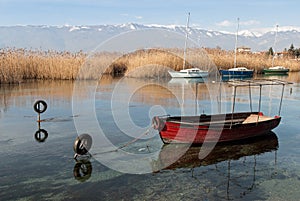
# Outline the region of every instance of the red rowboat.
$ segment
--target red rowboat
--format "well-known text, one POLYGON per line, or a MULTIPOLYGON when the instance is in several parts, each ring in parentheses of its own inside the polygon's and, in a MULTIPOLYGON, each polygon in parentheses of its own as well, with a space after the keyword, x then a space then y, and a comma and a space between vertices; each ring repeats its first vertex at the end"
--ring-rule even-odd
POLYGON ((242 113, 211 115, 189 116, 182 116, 154 117, 153 122, 155 128, 159 130, 160 136, 163 142, 167 144, 172 142, 181 143, 190 143, 197 144, 207 142, 222 142, 245 139, 251 137, 263 135, 267 133, 279 125, 281 117, 277 116, 273 117, 266 116, 259 112, 246 112, 242 113))
POLYGON ((172 142, 177 143, 183 143, 200 144, 206 142, 225 142, 239 140, 264 135, 279 125, 281 119, 280 115, 284 86, 289 83, 279 80, 270 80, 265 79, 261 80, 245 80, 235 81, 229 84, 234 87, 234 91, 233 108, 231 113, 225 114, 207 115, 203 114, 198 116, 163 116, 165 117, 155 116, 153 119, 153 127, 159 131, 159 134, 163 142, 167 144, 172 142), (275 117, 266 116, 260 111, 261 105, 261 88, 266 85, 282 85, 282 95, 280 100, 279 113, 275 117), (234 111, 236 92, 236 87, 242 87, 245 86, 249 87, 250 103, 251 112, 234 113, 234 111), (259 112, 252 112, 252 104, 250 87, 254 86, 258 86, 260 88, 259 107, 259 112))

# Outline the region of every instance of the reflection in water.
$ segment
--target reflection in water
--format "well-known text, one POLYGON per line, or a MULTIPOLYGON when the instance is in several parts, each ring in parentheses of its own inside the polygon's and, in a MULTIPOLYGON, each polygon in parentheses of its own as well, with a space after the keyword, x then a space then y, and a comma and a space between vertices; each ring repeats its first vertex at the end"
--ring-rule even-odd
POLYGON ((205 78, 172 78, 169 82, 169 84, 183 84, 198 83, 203 83, 208 80, 205 78))
POLYGON ((300 82, 300 72, 289 72, 288 74, 284 75, 269 75, 267 74, 257 75, 258 78, 274 79, 278 79, 287 81, 291 82, 298 83, 300 82))
MULTIPOLYGON (((209 183, 205 184, 203 180, 207 179, 206 174, 212 174, 219 175, 217 180, 214 184, 220 192, 220 188, 224 189, 223 193, 217 193, 219 195, 215 195, 220 199, 231 200, 239 193, 241 198, 253 191, 256 185, 256 175, 261 174, 257 167, 260 162, 258 160, 256 156, 267 152, 277 151, 278 147, 278 138, 272 131, 270 134, 265 136, 249 139, 232 143, 227 143, 217 144, 211 153, 205 159, 199 159, 199 151, 204 147, 190 147, 184 155, 175 162, 164 169, 165 170, 179 171, 176 169, 180 169, 183 171, 190 171, 193 179, 204 185, 203 188, 210 192, 212 188, 209 183), (252 166, 253 173, 245 169, 237 172, 236 168, 242 166, 252 166), (201 172, 201 168, 206 166, 211 167, 208 173, 207 168, 203 168, 201 172), (218 167, 219 162, 220 163, 222 168, 218 167), (225 167, 222 166, 227 166, 227 174, 225 167), (212 165, 216 166, 214 169, 212 165), (253 162, 251 159, 253 156, 253 162), (238 161, 235 164, 234 161, 238 161), (252 176, 252 179, 248 178, 252 176)), ((158 170, 160 167, 164 167, 165 164, 170 164, 170 161, 174 160, 175 153, 185 145, 179 145, 171 144, 169 145, 164 145, 161 150, 158 160, 154 164, 154 170, 158 170)), ((275 167, 276 165, 276 152, 275 153, 275 167)))
MULTIPOLYGON (((56 80, 47 80, 43 81, 29 81, 16 85, 10 85, 0 84, 0 119, 9 107, 25 107, 29 105, 31 106, 36 100, 41 98, 45 99, 50 107, 59 107, 62 103, 62 101, 66 102, 70 102, 72 99, 74 85, 74 81, 56 80), (27 97, 26 99, 18 97, 27 97)), ((187 92, 191 87, 194 92, 196 92, 196 85, 193 81, 199 82, 199 79, 190 80, 192 79, 181 79, 177 81, 173 79, 164 81, 137 79, 124 78, 124 80, 120 79, 115 79, 110 76, 105 75, 96 83, 98 86, 97 91, 96 98, 107 99, 112 98, 105 92, 109 93, 114 89, 114 85, 120 80, 122 80, 122 84, 126 84, 126 87, 144 86, 137 90, 132 100, 136 101, 144 102, 148 104, 164 104, 164 100, 174 98, 174 94, 172 94, 172 90, 176 90, 180 92, 182 88, 182 82, 185 83, 184 87, 187 92)), ((299 83, 300 81, 300 73, 296 72, 295 73, 291 72, 286 76, 269 76, 266 78, 276 79, 280 78, 280 79, 292 82, 299 83)), ((197 87, 199 95, 198 100, 206 100, 210 98, 210 95, 205 84, 200 82, 197 87)), ((82 94, 82 99, 86 98, 86 91, 93 82, 87 81, 80 81, 83 89, 82 94)), ((190 93, 185 93, 186 99, 193 98, 190 93)), ((257 78, 262 78, 264 75, 257 75, 257 78)), ((229 91, 230 89, 224 88, 229 91)))
MULTIPOLYGON (((242 157, 261 154, 267 152, 273 151, 278 149, 278 140, 276 135, 272 131, 268 135, 255 138, 246 139, 246 140, 229 143, 225 143, 217 144, 214 148, 210 154, 203 159, 199 160, 199 155, 200 149, 204 149, 207 147, 202 147, 194 146, 190 147, 181 158, 174 163, 165 168, 166 169, 188 168, 192 168, 200 166, 212 165, 223 161, 230 160, 237 160, 242 157)), ((165 167, 165 164, 170 164, 170 162, 174 161, 174 157, 177 157, 176 153, 182 148, 186 149, 185 145, 177 144, 170 144, 163 146, 160 152, 158 163, 157 162, 158 167, 165 167)))
POLYGON ((58 107, 62 105, 62 101, 67 102, 71 101, 73 89, 73 81, 44 80, 46 81, 30 81, 22 83, 18 85, 6 85, 0 84, 0 103, 1 113, 7 111, 10 107, 21 108, 26 108, 30 106, 31 109, 36 100, 41 98, 47 101, 49 107, 58 107))
POLYGON ((233 75, 231 76, 222 76, 222 81, 224 82, 236 80, 247 80, 252 79, 252 76, 245 76, 233 75))
MULTIPOLYGON (((146 175, 142 181, 140 176, 128 175, 124 175, 107 183, 108 187, 115 182, 125 180, 127 184, 139 190, 141 194, 146 193, 142 199, 152 200, 158 197, 153 194, 149 194, 146 189, 154 190, 161 196, 172 193, 179 194, 184 193, 186 198, 191 198, 189 193, 196 190, 197 194, 193 194, 200 200, 207 198, 207 200, 238 200, 254 192, 259 192, 259 185, 267 180, 267 174, 276 175, 276 167, 268 161, 266 161, 263 155, 267 152, 275 152, 275 166, 277 166, 276 161, 278 145, 278 137, 271 131, 269 135, 231 143, 226 143, 218 144, 212 152, 207 157, 202 160, 198 157, 201 147, 197 146, 190 147, 184 155, 172 164, 162 170, 156 171, 169 162, 180 148, 186 146, 183 144, 178 144, 162 145, 160 152, 156 160, 152 161, 153 168, 155 173, 146 175), (192 189, 188 189, 183 185, 188 185, 193 186, 192 189), (258 155, 262 156, 259 161, 258 155), (161 193, 161 188, 165 189, 161 193), (171 185, 172 189, 168 189, 171 185)), ((85 185, 90 185, 87 181, 92 178, 92 163, 87 160, 81 160, 76 163, 73 170, 74 178, 81 182, 87 182, 85 185)), ((103 181, 94 182, 99 176, 94 176, 92 185, 102 187, 103 181)), ((258 195, 252 194, 253 199, 258 200, 267 198, 262 194, 258 195)), ((129 189, 124 193, 132 193, 129 189)), ((106 174, 104 171, 99 174, 106 174)), ((245 200, 252 200, 249 197, 245 200)))
MULTIPOLYGON (((299 129, 297 125, 299 121, 300 79, 299 73, 290 73, 285 79, 298 83, 293 85, 292 95, 287 90, 284 95, 289 98, 283 113, 283 123, 275 130, 281 142, 276 163, 276 152, 265 152, 274 150, 278 147, 277 140, 272 139, 266 140, 260 145, 256 146, 251 143, 223 145, 211 155, 201 161, 197 157, 199 150, 190 153, 191 160, 183 158, 158 173, 139 175, 122 174, 112 170, 91 159, 90 164, 74 164, 72 145, 77 135, 73 122, 73 117, 80 118, 82 114, 72 114, 72 102, 73 81, 39 81, 23 83, 19 85, 0 85, 0 142, 2 149, 0 156, 0 196, 1 200, 163 200, 220 200, 224 199, 245 200, 299 200, 299 129), (32 108, 34 101, 41 98, 46 99, 50 109, 43 116, 42 128, 50 133, 44 143, 39 143, 35 140, 36 126, 36 114, 32 108), (180 161, 185 160, 186 168, 180 161), (77 178, 81 180, 86 182, 78 182, 77 178), (260 149, 263 154, 259 155, 260 149)), ((169 84, 168 81, 156 82, 160 85, 148 85, 136 91, 131 100, 137 101, 130 104, 132 117, 136 117, 142 126, 151 120, 143 117, 148 115, 148 105, 158 104, 167 105, 166 101, 171 102, 174 97, 163 86, 170 86, 180 94, 182 89, 181 84, 169 84)), ((102 78, 99 83, 96 94, 96 101, 97 117, 113 142, 121 143, 130 139, 117 129, 111 116, 110 100, 111 94, 118 79, 109 79, 102 78)), ((154 161, 159 164, 165 162, 159 159, 158 155, 162 145, 158 135, 156 140, 138 141, 128 148, 127 152, 143 154, 148 151, 159 150, 154 161), (146 145, 150 145, 148 150, 146 145)), ((199 84, 199 100, 209 98, 204 85, 199 84)), ((125 87, 134 87, 135 83, 146 83, 150 80, 127 79, 129 84, 125 87)), ((80 83, 88 87, 92 83, 87 81, 80 83)), ((161 155, 169 148, 165 146, 161 150, 161 155)), ((184 86, 194 89, 195 83, 184 86)), ((45 136, 41 132, 37 139, 41 139, 45 136)), ((275 97, 279 94, 275 91, 270 97, 275 97)), ((82 93, 81 100, 85 100, 85 93, 82 93)), ((269 94, 264 94, 265 99, 269 94)), ((188 98, 190 94, 184 94, 188 98)))
POLYGON ((80 161, 76 163, 73 170, 73 174, 76 180, 81 181, 79 182, 84 182, 88 180, 91 176, 92 172, 92 165, 90 161, 80 161))
POLYGON ((44 142, 45 142, 45 141, 48 137, 48 132, 44 129, 40 129, 35 132, 34 137, 36 141, 41 143, 44 142))

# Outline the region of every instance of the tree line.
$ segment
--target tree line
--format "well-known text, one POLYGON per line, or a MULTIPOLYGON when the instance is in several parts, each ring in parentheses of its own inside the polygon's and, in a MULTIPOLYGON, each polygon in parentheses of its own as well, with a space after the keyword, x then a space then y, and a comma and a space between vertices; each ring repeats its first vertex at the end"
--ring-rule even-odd
MULTIPOLYGON (((285 48, 283 52, 285 52, 288 57, 297 58, 299 58, 300 56, 300 48, 295 48, 293 44, 292 43, 289 49, 285 48)), ((269 55, 274 56, 275 53, 272 47, 270 47, 267 53, 269 55)))

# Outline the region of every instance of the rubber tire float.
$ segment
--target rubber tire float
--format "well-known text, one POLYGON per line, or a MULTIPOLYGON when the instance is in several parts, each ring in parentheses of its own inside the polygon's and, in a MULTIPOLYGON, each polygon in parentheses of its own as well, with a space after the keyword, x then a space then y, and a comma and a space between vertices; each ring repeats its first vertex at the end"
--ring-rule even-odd
POLYGON ((75 153, 77 153, 79 155, 83 155, 87 153, 90 149, 92 145, 92 137, 88 134, 82 134, 76 138, 74 144, 73 148, 75 153))
POLYGON ((47 103, 43 100, 39 100, 35 102, 33 107, 35 112, 40 113, 38 114, 45 112, 47 109, 47 103))

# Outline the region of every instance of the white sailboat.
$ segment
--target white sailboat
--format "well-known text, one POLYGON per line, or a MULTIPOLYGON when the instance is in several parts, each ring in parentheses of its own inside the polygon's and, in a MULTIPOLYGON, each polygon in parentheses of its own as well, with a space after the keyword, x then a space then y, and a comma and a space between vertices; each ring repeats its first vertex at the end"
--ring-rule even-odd
POLYGON ((208 75, 208 71, 205 71, 198 68, 193 68, 185 69, 186 59, 186 50, 187 46, 188 34, 189 21, 190 13, 188 13, 187 23, 186 28, 186 37, 184 51, 183 69, 179 71, 168 71, 168 72, 172 78, 200 78, 207 77, 208 75))
POLYGON ((274 42, 274 51, 272 61, 272 67, 267 68, 263 69, 263 73, 266 74, 279 74, 284 75, 288 73, 289 71, 289 69, 283 66, 274 66, 274 61, 276 53, 276 49, 275 48, 277 40, 278 29, 278 25, 276 25, 275 39, 274 42))

